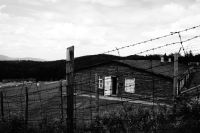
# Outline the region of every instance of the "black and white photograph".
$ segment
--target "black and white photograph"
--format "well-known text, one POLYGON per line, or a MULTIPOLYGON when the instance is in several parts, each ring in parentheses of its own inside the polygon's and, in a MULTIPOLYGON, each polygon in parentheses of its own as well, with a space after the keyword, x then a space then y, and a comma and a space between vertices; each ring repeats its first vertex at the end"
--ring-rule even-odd
POLYGON ((200 133, 200 0, 0 0, 0 133, 200 133))

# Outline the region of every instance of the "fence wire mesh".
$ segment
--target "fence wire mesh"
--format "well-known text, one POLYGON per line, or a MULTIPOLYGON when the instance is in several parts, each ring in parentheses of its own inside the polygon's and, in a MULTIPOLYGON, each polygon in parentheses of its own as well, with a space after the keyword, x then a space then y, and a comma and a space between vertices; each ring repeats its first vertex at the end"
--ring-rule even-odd
MULTIPOLYGON (((177 103, 179 99, 185 100, 187 96, 181 97, 181 96, 174 100, 173 88, 174 70, 173 62, 164 63, 150 59, 150 60, 133 61, 127 60, 115 60, 97 63, 96 65, 90 66, 79 70, 75 70, 73 77, 74 79, 72 83, 74 91, 73 96, 73 120, 74 132, 97 132, 101 133, 112 132, 123 132, 127 133, 136 132, 179 132, 183 130, 177 126, 185 122, 181 116, 182 111, 185 111, 181 104, 177 103)), ((68 95, 67 86, 68 81, 64 80, 51 82, 23 82, 10 86, 1 87, 1 121, 7 121, 12 120, 15 116, 20 117, 20 120, 24 122, 27 127, 34 125, 41 126, 42 124, 57 123, 61 128, 60 132, 66 132, 66 128, 68 116, 67 111, 68 107, 67 106, 68 95)), ((158 46, 148 48, 141 51, 136 51, 136 54, 142 54, 152 52, 156 52, 156 50, 164 48, 174 51, 180 51, 184 44, 192 41, 200 37, 199 35, 194 35, 179 41, 168 42, 158 46), (175 45, 180 45, 176 47, 171 47, 175 45)), ((118 52, 118 54, 124 49, 137 46, 155 41, 189 31, 199 28, 199 26, 194 27, 159 37, 107 51, 106 53, 118 52)), ((177 77, 182 77, 179 79, 184 80, 184 85, 181 81, 178 85, 179 88, 196 81, 187 79, 193 78, 187 75, 198 72, 189 70, 187 67, 184 72, 178 73, 177 77)), ((199 86, 191 89, 193 98, 195 98, 196 103, 199 104, 199 86)), ((90 62, 86 60, 81 62, 81 64, 89 64, 90 62)), ((199 111, 198 106, 195 106, 195 111, 199 111)), ((186 93, 188 91, 183 88, 182 92, 186 93)), ((197 122, 197 119, 191 122, 197 122)), ((186 130, 189 131, 191 127, 186 130)))

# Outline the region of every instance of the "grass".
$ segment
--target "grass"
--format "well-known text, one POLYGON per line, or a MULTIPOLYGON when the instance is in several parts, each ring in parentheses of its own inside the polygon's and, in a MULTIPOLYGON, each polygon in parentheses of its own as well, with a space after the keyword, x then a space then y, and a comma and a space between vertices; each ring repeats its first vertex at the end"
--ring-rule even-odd
MULTIPOLYGON (((128 102, 124 102, 112 100, 99 99, 99 117, 97 117, 96 108, 96 102, 95 98, 82 96, 77 94, 75 99, 75 117, 76 127, 77 131, 83 132, 87 132, 101 128, 101 130, 109 130, 114 132, 118 131, 116 129, 122 130, 126 129, 126 125, 131 130, 135 131, 137 129, 148 131, 152 130, 152 126, 157 126, 157 129, 164 127, 168 128, 173 127, 173 129, 178 129, 184 130, 184 125, 189 126, 190 129, 194 126, 189 123, 193 122, 197 125, 194 130, 198 129, 199 119, 199 110, 192 110, 189 108, 179 110, 183 112, 177 112, 181 116, 175 116, 171 110, 167 108, 163 107, 155 106, 150 106, 139 104, 133 104, 128 102), (182 120, 181 124, 177 122, 170 119, 177 117, 182 120), (181 127, 175 127, 178 123, 181 127), (170 124, 171 121, 175 123, 170 124), (155 118, 156 122, 157 125, 155 125, 155 118), (193 121, 194 117, 196 121, 193 121), (154 116, 154 119, 151 118, 154 116), (100 127, 97 126, 100 124, 100 127)), ((28 126, 26 129, 25 120, 25 102, 24 87, 20 86, 8 88, 4 90, 4 101, 5 117, 5 121, 0 121, 0 132, 6 131, 6 133, 17 132, 15 133, 21 132, 40 133, 49 133, 62 132, 66 130, 66 109, 67 97, 63 95, 64 115, 64 121, 61 121, 60 99, 59 86, 58 82, 54 82, 56 83, 41 86, 38 89, 35 83, 28 87, 29 89, 29 117, 28 126)), ((197 104, 194 109, 198 108, 197 104)), ((67 89, 63 87, 63 90, 67 89)))
MULTIPOLYGON (((61 101, 59 87, 59 82, 53 82, 55 83, 47 84, 41 83, 40 87, 37 86, 36 83, 30 84, 28 86, 29 99, 28 110, 29 111, 28 122, 29 125, 35 125, 40 129, 42 125, 42 130, 48 131, 50 127, 56 130, 57 127, 60 126, 63 128, 63 124, 65 125, 67 115, 66 114, 67 103, 67 99, 66 95, 63 96, 63 109, 64 121, 65 122, 61 123, 61 110, 60 105, 61 101)), ((17 116, 24 120, 25 112, 25 86, 20 86, 10 87, 3 90, 5 96, 4 101, 5 119, 10 120, 13 116, 17 116)), ((96 112, 96 102, 95 98, 82 96, 77 94, 75 101, 75 118, 77 128, 81 128, 88 129, 92 123, 96 120, 97 113, 96 112)), ((113 112, 118 111, 125 111, 125 107, 128 105, 132 105, 133 103, 111 100, 99 99, 99 115, 104 115, 108 112, 113 111, 113 112)), ((140 104, 133 104, 137 108, 143 108, 152 109, 152 106, 147 106, 140 104)), ((65 94, 66 88, 62 87, 65 94)))

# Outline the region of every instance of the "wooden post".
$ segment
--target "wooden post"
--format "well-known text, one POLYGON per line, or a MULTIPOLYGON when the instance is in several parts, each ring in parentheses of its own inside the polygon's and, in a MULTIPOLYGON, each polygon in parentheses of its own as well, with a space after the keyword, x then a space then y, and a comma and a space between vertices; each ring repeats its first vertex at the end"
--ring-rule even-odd
POLYGON ((67 91, 66 89, 67 95, 67 121, 66 119, 67 123, 67 133, 74 133, 74 123, 73 119, 74 115, 74 99, 73 101, 74 95, 74 90, 73 86, 74 80, 74 46, 70 46, 72 47, 67 48, 66 57, 66 87, 67 91))
POLYGON ((3 96, 3 92, 1 90, 0 96, 1 94, 1 113, 2 121, 4 121, 4 101, 2 100, 4 100, 3 96))
POLYGON ((62 81, 61 79, 59 83, 60 95, 60 102, 61 116, 61 122, 63 122, 63 98, 62 93, 63 95, 62 86, 62 81))
POLYGON ((178 81, 177 83, 178 79, 178 53, 175 53, 174 56, 174 69, 173 82, 173 98, 174 102, 177 95, 178 87, 177 89, 178 86, 177 85, 178 81))
POLYGON ((92 118, 93 120, 92 115, 93 117, 92 108, 92 92, 91 79, 92 79, 91 75, 91 71, 90 70, 90 74, 89 78, 90 76, 89 81, 89 85, 90 93, 89 91, 90 96, 89 94, 90 98, 89 100, 90 108, 90 124, 92 124, 92 118))
POLYGON ((43 119, 43 113, 44 111, 43 111, 43 102, 42 102, 42 98, 41 98, 41 91, 40 90, 43 90, 41 89, 41 83, 39 82, 36 83, 37 94, 38 94, 38 97, 40 102, 40 115, 42 120, 43 119), (39 90, 40 89, 40 90, 39 90))
POLYGON ((95 74, 95 84, 96 98, 96 112, 98 118, 99 116, 99 94, 98 81, 98 76, 99 75, 95 74))
POLYGON ((96 98, 96 113, 97 127, 97 131, 99 128, 99 81, 98 76, 99 75, 95 74, 95 84, 96 98))
POLYGON ((27 130, 28 122, 28 99, 29 101, 28 96, 28 87, 26 85, 25 90, 25 96, 26 94, 25 99, 25 104, 26 102, 25 109, 25 122, 26 128, 27 130))

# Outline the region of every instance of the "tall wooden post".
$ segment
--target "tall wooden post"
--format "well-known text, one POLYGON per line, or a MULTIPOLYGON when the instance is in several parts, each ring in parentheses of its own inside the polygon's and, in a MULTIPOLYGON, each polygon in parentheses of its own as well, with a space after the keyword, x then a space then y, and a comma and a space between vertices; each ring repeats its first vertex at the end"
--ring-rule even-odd
POLYGON ((4 119, 4 101, 2 100, 4 100, 3 96, 3 92, 1 90, 0 96, 1 94, 1 115, 3 121, 4 119))
POLYGON ((177 95, 178 87, 177 89, 178 85, 177 87, 178 83, 177 80, 178 82, 178 53, 175 53, 174 56, 174 68, 173 81, 173 99, 174 101, 177 95))
POLYGON ((66 57, 66 87, 67 91, 66 89, 67 95, 67 121, 66 119, 67 123, 67 133, 74 133, 74 123, 73 119, 74 115, 74 99, 73 101, 74 95, 74 89, 73 85, 74 81, 74 46, 70 46, 72 47, 67 48, 66 57))
POLYGON ((25 104, 26 102, 25 109, 25 124, 27 130, 28 122, 28 99, 29 101, 28 96, 28 87, 26 85, 25 90, 25 104))

